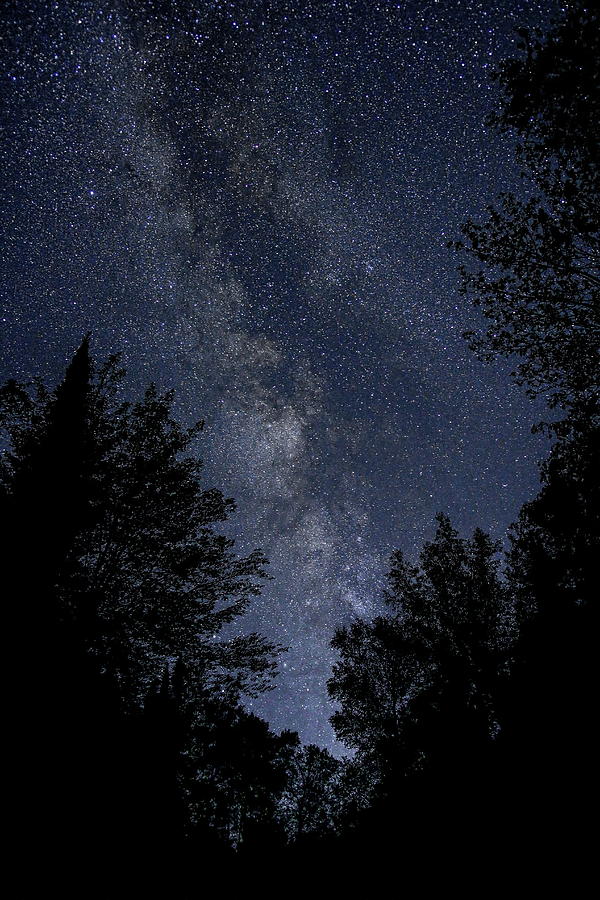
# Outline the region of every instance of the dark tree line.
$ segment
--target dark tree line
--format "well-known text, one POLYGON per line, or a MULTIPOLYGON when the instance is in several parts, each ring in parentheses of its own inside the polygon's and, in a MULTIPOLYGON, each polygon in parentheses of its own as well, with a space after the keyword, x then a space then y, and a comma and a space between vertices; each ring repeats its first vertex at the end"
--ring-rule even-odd
POLYGON ((341 654, 329 684, 330 695, 341 704, 332 721, 338 737, 373 764, 384 783, 395 783, 409 774, 440 773, 449 768, 455 779, 471 774, 474 754, 479 757, 496 732, 494 688, 510 637, 512 619, 508 591, 498 574, 497 547, 478 529, 469 542, 461 539, 446 516, 440 514, 435 538, 422 549, 419 566, 409 566, 399 551, 393 555, 385 598, 390 613, 369 622, 358 620, 337 632, 333 645, 341 654))
POLYGON ((0 479, 6 648, 14 829, 26 839, 41 882, 67 896, 198 896, 216 880, 223 891, 253 882, 265 892, 308 882, 318 866, 328 865, 338 887, 363 875, 392 874, 398 886, 447 880, 453 871, 477 877, 486 892, 492 873, 549 867, 560 857, 577 870, 592 857, 588 819, 595 809, 598 560, 600 556, 600 441, 598 407, 599 118, 598 19, 590 8, 575 2, 546 36, 523 31, 519 57, 505 62, 497 74, 505 100, 490 124, 515 135, 524 177, 523 196, 502 195, 482 222, 467 222, 457 248, 464 256, 462 290, 483 312, 483 325, 466 336, 483 359, 502 354, 515 359, 515 375, 533 396, 543 395, 562 419, 546 426, 555 443, 541 470, 540 492, 521 511, 508 536, 507 552, 480 529, 463 538, 444 514, 413 564, 398 550, 392 555, 381 615, 339 627, 331 643, 338 654, 329 683, 335 733, 352 754, 341 761, 315 745, 302 746, 295 732, 274 733, 266 722, 246 710, 243 699, 271 688, 280 649, 260 635, 233 630, 267 578, 267 561, 258 549, 243 558, 218 528, 234 511, 233 501, 205 485, 197 452, 203 424, 185 430, 172 416, 173 395, 150 386, 138 402, 123 401, 119 357, 97 364, 85 337, 57 388, 9 381, 0 391, 0 424, 3 433, 0 479))
POLYGON ((202 485, 201 463, 190 451, 203 426, 182 429, 171 415, 172 394, 160 395, 152 385, 136 404, 118 400, 122 374, 116 356, 98 367, 90 356, 88 337, 78 349, 61 384, 52 392, 39 383, 25 386, 9 381, 0 394, 5 451, 2 456, 0 501, 3 526, 3 567, 11 640, 12 704, 20 725, 15 731, 15 764, 19 773, 17 804, 26 830, 33 824, 47 867, 61 873, 61 890, 78 894, 78 878, 85 869, 95 873, 85 892, 109 896, 182 887, 191 848, 222 857, 262 832, 283 843, 287 827, 281 793, 294 794, 286 773, 299 765, 297 734, 274 734, 265 722, 245 710, 241 699, 270 689, 279 649, 256 633, 223 637, 223 628, 241 617, 266 576, 266 561, 260 550, 241 558, 218 528, 234 509, 233 501, 202 485))
POLYGON ((600 98, 598 87, 598 62, 600 43, 597 15, 590 6, 576 1, 562 21, 545 36, 520 29, 520 57, 505 61, 495 75, 505 94, 501 109, 490 119, 490 124, 516 138, 524 189, 523 196, 504 194, 488 208, 488 218, 482 222, 469 221, 463 226, 464 239, 456 245, 468 258, 462 269, 462 292, 480 307, 488 321, 487 329, 467 333, 473 348, 486 360, 498 354, 517 358, 515 374, 532 396, 543 395, 552 405, 585 415, 597 411, 600 326, 600 217, 599 198, 600 98))
POLYGON ((566 872, 574 885, 579 873, 590 870, 594 851, 588 822, 596 806, 598 586, 600 547, 599 315, 600 105, 599 35, 597 14, 584 4, 574 2, 546 36, 521 30, 520 57, 506 61, 495 75, 505 93, 502 107, 489 124, 516 137, 524 184, 523 196, 502 195, 482 222, 468 221, 456 246, 466 260, 461 269, 463 295, 483 311, 483 325, 465 335, 484 361, 501 354, 515 360, 515 376, 533 397, 542 396, 563 417, 544 426, 555 442, 542 468, 539 495, 524 506, 509 534, 504 564, 490 538, 478 529, 470 540, 461 539, 446 516, 439 516, 436 536, 422 549, 417 566, 408 565, 401 553, 393 554, 385 598, 389 612, 371 621, 360 620, 338 630, 333 643, 340 655, 328 687, 339 707, 332 720, 339 738, 356 751, 355 761, 377 774, 368 797, 354 814, 352 845, 377 855, 381 848, 405 847, 405 878, 423 878, 432 857, 479 879, 501 870, 513 878, 566 872))
POLYGON ((498 547, 479 529, 468 541, 459 536, 446 516, 440 515, 434 539, 423 547, 417 567, 408 565, 400 552, 393 555, 384 597, 389 611, 373 620, 357 620, 336 632, 333 645, 340 655, 329 683, 330 696, 339 704, 332 720, 338 738, 356 751, 354 762, 376 776, 342 831, 342 841, 372 857, 399 844, 405 848, 405 883, 421 878, 431 856, 471 878, 498 869, 514 878, 517 870, 562 871, 566 861, 575 873, 594 859, 589 820, 597 801, 598 563, 600 551, 600 438, 597 428, 557 444, 542 470, 542 491, 524 507, 510 533, 503 567, 498 547))

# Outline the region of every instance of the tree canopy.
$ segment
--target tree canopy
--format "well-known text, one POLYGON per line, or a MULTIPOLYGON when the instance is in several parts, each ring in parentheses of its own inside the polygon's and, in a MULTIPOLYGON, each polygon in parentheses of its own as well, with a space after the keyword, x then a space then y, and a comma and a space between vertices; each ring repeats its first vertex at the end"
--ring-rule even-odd
POLYGON ((331 645, 340 653, 328 685, 331 697, 340 706, 331 719, 338 738, 386 772, 391 767, 414 772, 437 763, 442 747, 447 755, 451 747, 472 739, 485 742, 494 730, 494 712, 491 700, 492 687, 510 627, 510 607, 507 592, 498 574, 497 546, 479 529, 470 540, 461 539, 447 516, 440 513, 435 538, 422 548, 418 566, 409 565, 400 551, 393 553, 385 597, 390 612, 371 621, 360 619, 337 631, 331 645))
POLYGON ((463 293, 484 312, 488 327, 467 332, 472 347, 484 360, 499 355, 518 358, 514 374, 533 396, 545 396, 551 405, 586 415, 598 411, 598 384, 600 336, 600 82, 598 75, 600 43, 597 14, 588 6, 577 1, 546 35, 520 29, 519 57, 506 60, 495 75, 503 91, 502 106, 489 123, 515 138, 524 184, 522 195, 504 194, 487 210, 488 218, 481 223, 470 219, 463 227, 464 239, 453 244, 469 258, 461 268, 463 293))
MULTIPOLYGON (((268 688, 275 668, 277 648, 256 633, 222 638, 222 629, 243 614, 266 576, 264 555, 258 550, 243 558, 234 554, 234 541, 215 530, 236 508, 219 490, 202 486, 202 462, 188 451, 202 429, 202 422, 185 429, 171 416, 172 392, 161 396, 152 384, 137 403, 119 402, 118 391, 123 375, 116 356, 95 368, 86 339, 76 354, 61 385, 53 392, 10 384, 3 389, 3 420, 11 446, 2 459, 3 499, 15 524, 13 561, 22 555, 25 530, 29 549, 52 563, 44 589, 52 594, 44 603, 55 606, 55 614, 79 628, 88 650, 120 684, 125 696, 138 703, 167 660, 181 659, 191 682, 254 695, 268 688), (38 523, 32 539, 31 521, 38 523)), ((34 575, 40 591, 41 570, 34 575)))

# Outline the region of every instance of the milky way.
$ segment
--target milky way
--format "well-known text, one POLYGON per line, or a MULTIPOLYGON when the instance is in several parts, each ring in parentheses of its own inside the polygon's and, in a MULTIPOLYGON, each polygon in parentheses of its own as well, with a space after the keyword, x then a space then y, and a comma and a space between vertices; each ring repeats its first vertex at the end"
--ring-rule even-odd
POLYGON ((56 379, 84 333, 91 328, 97 355, 122 349, 133 389, 150 380, 177 391, 179 416, 207 420, 202 445, 207 481, 235 498, 239 508, 228 526, 244 552, 260 545, 270 558, 272 579, 246 621, 287 646, 276 690, 252 704, 276 726, 299 728, 302 738, 333 746, 325 684, 332 660, 328 644, 336 625, 377 610, 388 556, 398 546, 412 556, 432 533, 434 513, 444 509, 462 531, 479 525, 500 538, 522 503, 536 491, 537 461, 547 448, 529 429, 540 414, 509 379, 510 364, 483 365, 472 357, 461 335, 479 319, 457 290, 456 259, 447 246, 464 220, 518 181, 510 139, 491 135, 483 121, 499 99, 489 74, 498 60, 514 51, 516 25, 546 24, 557 2, 280 2, 98 2, 22 2, 4 3, 1 10, 0 237, 3 377, 43 374, 56 379))

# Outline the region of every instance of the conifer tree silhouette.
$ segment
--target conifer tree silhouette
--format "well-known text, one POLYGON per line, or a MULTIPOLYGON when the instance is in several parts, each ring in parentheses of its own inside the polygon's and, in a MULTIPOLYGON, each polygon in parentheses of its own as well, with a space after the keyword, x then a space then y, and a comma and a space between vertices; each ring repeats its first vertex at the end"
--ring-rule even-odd
MULTIPOLYGON (((172 393, 161 396, 152 385, 134 405, 117 399, 123 375, 115 355, 98 368, 91 359, 87 335, 55 391, 10 382, 0 390, 0 422, 5 436, 0 471, 0 506, 4 531, 5 573, 13 593, 8 612, 22 676, 15 694, 15 712, 27 713, 18 751, 25 809, 30 821, 65 894, 80 895, 76 874, 77 860, 98 872, 100 894, 105 896, 108 880, 121 868, 126 878, 110 895, 131 894, 133 878, 148 891, 175 885, 184 839, 191 835, 189 794, 206 754, 192 751, 194 723, 212 718, 212 728, 249 730, 246 752, 236 762, 238 779, 253 754, 262 761, 264 790, 251 816, 269 815, 284 772, 275 752, 262 754, 269 741, 279 748, 278 739, 259 718, 246 715, 239 704, 242 693, 256 694, 270 687, 278 648, 257 633, 221 638, 222 629, 243 614, 265 575, 265 558, 259 550, 240 558, 233 550, 233 540, 218 533, 214 525, 228 517, 235 505, 217 490, 202 488, 200 461, 188 452, 203 426, 184 429, 171 417, 172 393), (135 870, 138 857, 146 860, 144 873, 135 870)), ((241 805, 230 795, 228 816, 241 805)), ((218 767, 207 776, 215 782, 218 767)))

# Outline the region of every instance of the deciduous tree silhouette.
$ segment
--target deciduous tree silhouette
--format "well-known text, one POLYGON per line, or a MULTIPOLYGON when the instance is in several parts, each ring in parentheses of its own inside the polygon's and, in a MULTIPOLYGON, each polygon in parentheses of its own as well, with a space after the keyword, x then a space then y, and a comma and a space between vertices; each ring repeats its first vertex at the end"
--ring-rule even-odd
POLYGON ((600 555, 600 429, 590 428, 556 444, 542 471, 542 489, 536 498, 524 506, 512 531, 509 574, 518 605, 521 623, 510 672, 499 695, 501 727, 498 743, 500 768, 499 777, 504 789, 504 815, 514 822, 513 831, 545 855, 551 846, 564 854, 575 849, 578 856, 591 850, 585 821, 594 803, 598 746, 595 716, 598 670, 598 559, 600 555))
POLYGON ((510 600, 498 573, 497 546, 479 529, 469 541, 460 538, 447 517, 440 514, 435 539, 423 547, 418 568, 407 563, 400 551, 393 555, 385 598, 391 612, 372 621, 358 620, 337 632, 331 645, 341 654, 329 683, 330 696, 340 705, 332 720, 338 738, 357 751, 359 759, 378 770, 383 790, 395 795, 408 775, 435 782, 437 792, 452 784, 454 789, 466 791, 473 781, 497 729, 493 697, 496 676, 505 656, 511 624, 510 600))
POLYGON ((455 245, 470 256, 471 262, 462 268, 462 292, 481 308, 489 323, 486 331, 469 332, 472 347, 485 359, 500 355, 521 357, 515 373, 532 395, 545 395, 553 406, 598 412, 598 383, 600 336, 600 82, 599 74, 600 38, 597 13, 588 5, 579 2, 572 4, 552 30, 543 36, 521 29, 520 58, 506 60, 495 75, 504 91, 503 107, 490 121, 499 129, 517 137, 519 158, 525 180, 523 196, 505 194, 488 210, 489 218, 481 224, 469 220, 463 228, 465 240, 455 245))
POLYGON ((324 838, 335 830, 338 799, 338 780, 343 765, 325 749, 313 744, 298 747, 290 762, 287 783, 281 801, 281 816, 290 840, 297 841, 307 837, 314 839, 324 838))
POLYGON ((241 558, 233 551, 233 540, 218 533, 214 526, 228 517, 235 505, 218 491, 201 486, 201 462, 189 452, 202 427, 182 428, 171 416, 172 393, 160 396, 152 385, 137 404, 117 400, 122 377, 116 356, 97 369, 91 359, 86 337, 56 391, 8 383, 0 394, 6 451, 2 455, 0 500, 5 539, 5 577, 13 592, 8 608, 21 676, 14 705, 24 713, 37 709, 21 732, 22 773, 44 772, 34 779, 24 804, 30 810, 65 880, 74 864, 64 856, 103 858, 106 873, 127 857, 131 867, 137 853, 169 857, 167 844, 183 833, 181 780, 190 728, 211 695, 228 695, 230 709, 238 708, 241 693, 256 694, 270 687, 278 648, 257 634, 222 637, 222 629, 242 615, 265 575, 265 559, 260 550, 241 558))
POLYGON ((401 552, 393 553, 385 597, 389 612, 370 621, 360 619, 338 630, 331 645, 340 653, 328 685, 331 697, 339 706, 331 721, 339 739, 356 751, 353 763, 361 766, 374 781, 367 804, 360 799, 341 839, 342 857, 350 860, 359 852, 390 870, 396 859, 408 884, 416 877, 426 884, 436 874, 428 868, 433 856, 439 865, 476 869, 489 851, 486 842, 491 829, 491 777, 498 726, 496 699, 497 681, 507 662, 514 626, 511 597, 499 571, 499 547, 480 529, 468 540, 461 538, 446 515, 439 515, 435 538, 422 548, 417 566, 408 563, 401 552))
POLYGON ((227 688, 252 694, 268 687, 275 665, 276 648, 256 634, 218 641, 221 630, 244 612, 265 576, 265 559, 259 550, 242 559, 233 552, 233 540, 217 533, 214 526, 228 517, 235 505, 217 490, 201 487, 202 462, 188 453, 203 424, 184 429, 171 416, 172 392, 161 397, 153 385, 136 404, 118 403, 116 394, 122 375, 115 356, 95 373, 89 359, 87 338, 77 353, 61 386, 52 394, 30 395, 13 385, 5 389, 6 423, 13 446, 4 463, 5 502, 16 547, 35 539, 36 579, 47 578, 61 617, 84 622, 94 606, 94 637, 87 649, 118 682, 123 696, 132 702, 141 700, 167 658, 182 660, 190 683, 227 682, 227 688), (38 525, 32 536, 31 523, 38 525))
POLYGON ((523 195, 504 195, 483 224, 467 222, 459 248, 469 254, 472 263, 463 268, 463 290, 480 306, 490 323, 485 333, 470 333, 472 346, 483 356, 519 354, 518 377, 533 396, 541 394, 567 412, 567 418, 551 427, 559 440, 542 469, 542 487, 538 497, 524 506, 512 531, 508 573, 519 619, 519 636, 513 651, 509 678, 503 681, 497 694, 501 727, 497 743, 498 816, 503 808, 506 830, 542 854, 580 852, 586 843, 585 830, 578 828, 595 775, 593 759, 598 751, 594 736, 597 622, 597 560, 600 542, 598 476, 600 305, 600 33, 597 14, 588 4, 572 3, 546 35, 521 30, 520 58, 505 61, 496 76, 505 93, 501 110, 491 120, 499 130, 517 136, 519 158, 525 178, 523 195))

